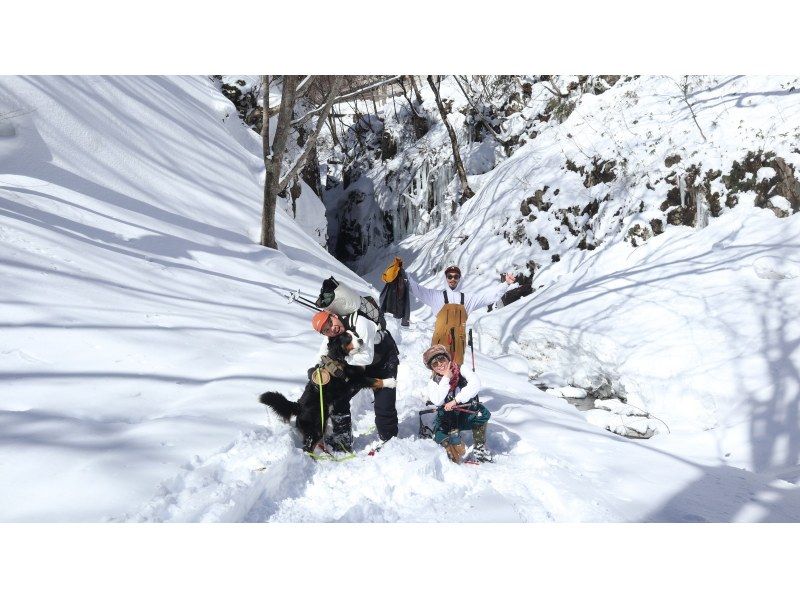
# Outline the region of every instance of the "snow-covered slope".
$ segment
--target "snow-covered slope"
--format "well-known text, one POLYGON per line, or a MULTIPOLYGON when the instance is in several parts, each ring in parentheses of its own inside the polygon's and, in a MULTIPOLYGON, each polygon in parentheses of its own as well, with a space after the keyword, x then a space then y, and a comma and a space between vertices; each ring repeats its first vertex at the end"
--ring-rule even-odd
POLYGON ((322 270, 364 286, 300 230, 293 220, 278 212, 279 253, 257 246, 261 201, 259 139, 240 123, 230 103, 204 78, 0 78, 0 300, 2 308, 0 347, 0 456, 0 520, 96 520, 117 514, 151 497, 158 484, 192 459, 228 443, 239 431, 263 421, 263 409, 254 398, 268 386, 286 391, 296 385, 304 369, 287 368, 289 362, 311 362, 317 343, 305 312, 282 298, 286 288, 316 291, 322 270))
MULTIPOLYGON (((622 438, 594 425, 565 401, 540 391, 528 379, 528 358, 537 358, 535 326, 524 316, 532 301, 500 310, 483 320, 476 362, 485 387, 482 398, 493 414, 487 444, 497 455, 497 464, 466 468, 451 464, 437 446, 416 436, 426 372, 419 359, 431 332, 428 312, 416 310, 410 330, 389 323, 401 347, 398 399, 401 434, 373 458, 363 450, 374 437, 369 392, 353 399, 357 457, 341 463, 316 463, 304 456, 294 431, 256 403, 258 393, 273 389, 297 398, 320 341, 308 324, 308 313, 286 303, 285 290, 298 288, 312 296, 329 273, 368 293, 369 286, 333 259, 286 214, 278 214, 279 253, 256 245, 261 193, 260 143, 233 116, 231 104, 204 78, 91 78, 1 78, 0 85, 0 298, 3 308, 0 348, 0 521, 796 521, 800 503, 792 472, 776 475, 737 469, 739 454, 725 455, 712 434, 687 430, 643 442, 622 438)), ((602 310, 629 289, 601 286, 631 246, 608 246, 609 259, 575 259, 595 285, 569 288, 583 270, 548 279, 551 305, 565 314, 572 302, 602 310)), ((682 231, 666 234, 636 251, 657 260, 657 250, 688 258, 699 243, 757 244, 779 229, 764 224, 765 210, 745 222, 738 240, 710 227, 679 252, 682 231)), ((492 213, 484 212, 484 229, 474 231, 462 253, 449 251, 472 275, 488 260, 480 242, 491 248, 492 213)), ((754 288, 792 283, 793 267, 782 254, 758 263, 754 288)), ((436 245, 442 230, 409 241, 408 255, 418 255, 417 270, 427 273, 444 259, 436 245)), ((516 262, 507 246, 493 245, 509 262, 483 265, 472 286, 491 285, 496 271, 516 262)), ((481 204, 508 172, 501 167, 484 175, 483 191, 461 213, 481 204)), ((614 367, 616 355, 640 360, 642 353, 615 353, 604 344, 595 356, 614 367)), ((748 212, 733 211, 718 222, 739 223, 748 212)), ((702 284, 718 290, 725 281, 724 271, 702 284)), ((565 319, 548 326, 558 342, 557 326, 577 325, 565 319)), ((564 376, 569 360, 549 369, 564 376)), ((778 222, 790 233, 794 217, 778 222)), ((628 275, 647 277, 647 266, 628 275)), ((593 329, 594 339, 613 332, 593 329)), ((791 307, 789 292, 779 295, 791 307)))
MULTIPOLYGON (((800 87, 792 77, 694 77, 687 96, 698 122, 681 93, 680 80, 664 77, 644 77, 619 83, 600 96, 583 95, 565 122, 547 127, 498 168, 471 181, 481 190, 448 224, 403 242, 400 251, 422 279, 437 280, 444 265, 458 262, 474 289, 494 284, 500 271, 527 272, 536 263, 535 287, 543 287, 531 297, 474 321, 482 351, 492 354, 516 353, 528 357, 532 376, 547 386, 571 385, 593 390, 607 383, 630 404, 661 418, 649 422, 675 448, 689 442, 675 433, 705 433, 720 458, 757 471, 769 471, 795 481, 800 475, 800 348, 800 329, 793 314, 800 313, 800 217, 796 200, 789 202, 781 193, 793 194, 800 185, 793 170, 800 165, 800 87), (682 221, 693 226, 667 224, 682 221)), ((620 426, 623 418, 594 411, 586 417, 612 430, 620 426)), ((535 100, 522 114, 537 114, 535 100)))

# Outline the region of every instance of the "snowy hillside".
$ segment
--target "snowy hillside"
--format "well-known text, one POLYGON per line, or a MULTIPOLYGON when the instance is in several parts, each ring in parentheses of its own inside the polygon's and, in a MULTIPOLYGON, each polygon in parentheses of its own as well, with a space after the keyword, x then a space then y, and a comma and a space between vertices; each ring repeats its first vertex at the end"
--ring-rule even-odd
POLYGON ((584 95, 564 123, 547 127, 493 172, 473 179, 481 191, 446 226, 402 242, 420 275, 430 278, 446 264, 458 263, 472 274, 476 284, 488 285, 502 271, 535 272, 535 295, 474 322, 483 350, 493 355, 511 352, 528 357, 536 383, 557 388, 571 385, 591 392, 604 385, 629 403, 623 410, 641 416, 645 410, 662 420, 627 419, 598 409, 587 414, 588 419, 617 432, 630 425, 642 432, 708 432, 724 461, 796 481, 800 473, 800 423, 797 416, 800 391, 800 329, 791 314, 800 312, 800 196, 793 168, 800 164, 800 87, 796 79, 757 77, 701 78, 692 97, 697 124, 672 77, 644 77, 618 84, 601 95, 584 95))
POLYGON ((264 422, 263 409, 254 398, 269 385, 282 389, 297 384, 306 366, 287 369, 287 356, 302 363, 311 362, 317 345, 306 314, 284 300, 285 288, 316 292, 322 270, 358 285, 359 281, 279 211, 280 253, 255 245, 260 219, 260 140, 239 122, 231 105, 208 80, 200 78, 34 78, 0 78, 0 256, 2 331, 0 339, 0 415, 2 419, 0 519, 34 521, 99 520, 119 514, 151 498, 161 480, 172 477, 193 458, 230 443, 240 431, 264 422))
MULTIPOLYGON (((278 252, 257 245, 263 171, 260 140, 238 120, 235 108, 208 78, 34 78, 0 78, 0 271, 3 312, 0 345, 0 521, 420 521, 798 521, 797 327, 790 316, 797 311, 798 215, 781 218, 744 191, 702 230, 672 226, 635 248, 625 236, 634 216, 610 230, 617 195, 590 227, 598 248, 579 249, 580 238, 552 239, 561 261, 530 249, 537 219, 527 221, 519 239, 502 234, 515 228, 524 189, 565 184, 559 196, 587 204, 610 191, 583 185, 556 148, 568 130, 552 125, 495 165, 477 147, 470 182, 478 193, 455 214, 403 241, 399 250, 419 278, 433 284, 445 262, 457 261, 467 274, 468 290, 494 285, 498 273, 549 259, 535 283, 546 285, 531 297, 471 321, 477 333, 476 362, 484 387, 481 397, 492 413, 486 445, 497 455, 495 464, 456 466, 430 441, 416 438, 428 373, 419 357, 430 341, 431 313, 417 308, 407 329, 389 321, 402 353, 397 389, 401 433, 372 458, 364 450, 375 438, 369 392, 353 400, 356 458, 339 463, 312 461, 302 452, 297 434, 255 400, 266 389, 298 398, 320 343, 305 311, 284 299, 289 288, 315 296, 322 279, 331 274, 367 293, 370 286, 325 252, 311 225, 321 213, 310 188, 302 191, 311 208, 296 220, 278 211, 278 252), (558 395, 595 387, 600 377, 630 401, 664 420, 650 440, 634 440, 609 432, 597 413, 578 411, 558 395)), ((595 103, 623 101, 611 90, 578 106, 565 124, 595 103)), ((365 276, 372 284, 392 249, 379 248, 369 256, 378 268, 365 276)), ((779 105, 787 136, 798 124, 790 106, 779 105)), ((767 148, 789 163, 786 146, 767 148)), ((636 419, 615 413, 614 419, 636 427, 636 419)), ((740 141, 727 124, 724 135, 740 141)), ((633 155, 649 152, 645 143, 633 155)))

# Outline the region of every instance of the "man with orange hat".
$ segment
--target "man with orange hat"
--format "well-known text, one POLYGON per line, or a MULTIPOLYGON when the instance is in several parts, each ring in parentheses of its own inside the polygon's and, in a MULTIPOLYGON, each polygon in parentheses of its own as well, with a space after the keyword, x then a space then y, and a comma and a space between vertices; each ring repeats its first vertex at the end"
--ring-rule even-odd
MULTIPOLYGON (((380 440, 384 442, 398 434, 398 420, 396 408, 396 379, 399 362, 399 352, 396 344, 389 331, 383 330, 373 321, 355 311, 345 316, 339 316, 324 309, 312 317, 312 327, 325 337, 319 355, 327 355, 328 339, 337 337, 347 332, 353 333, 362 341, 360 346, 345 357, 345 361, 352 366, 364 367, 366 376, 382 380, 382 388, 373 389, 374 397, 375 423, 380 440)), ((351 452, 353 439, 350 406, 352 396, 338 397, 332 402, 331 415, 333 434, 330 442, 336 450, 351 452)))
POLYGON ((437 314, 432 341, 432 345, 446 345, 457 365, 462 365, 466 348, 466 319, 475 310, 495 303, 509 290, 509 286, 515 282, 515 276, 506 273, 504 282, 482 293, 463 293, 460 286, 462 277, 460 268, 454 264, 445 269, 446 289, 433 289, 419 285, 411 275, 406 274, 410 291, 416 298, 428 305, 437 314))

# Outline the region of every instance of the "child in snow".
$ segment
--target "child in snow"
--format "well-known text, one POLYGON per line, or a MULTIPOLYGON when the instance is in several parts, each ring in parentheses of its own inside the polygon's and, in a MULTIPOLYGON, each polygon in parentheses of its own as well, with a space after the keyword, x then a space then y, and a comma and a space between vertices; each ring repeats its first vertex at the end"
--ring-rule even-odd
POLYGON ((434 424, 434 440, 445 448, 450 459, 456 463, 460 462, 465 453, 465 446, 460 436, 460 430, 472 428, 474 447, 473 455, 476 460, 482 462, 492 461, 492 456, 485 446, 486 424, 490 418, 490 413, 486 407, 479 402, 478 393, 481 389, 481 383, 476 373, 467 368, 463 369, 454 361, 446 347, 437 343, 423 353, 423 362, 432 372, 432 377, 426 388, 427 400, 437 408, 434 424))

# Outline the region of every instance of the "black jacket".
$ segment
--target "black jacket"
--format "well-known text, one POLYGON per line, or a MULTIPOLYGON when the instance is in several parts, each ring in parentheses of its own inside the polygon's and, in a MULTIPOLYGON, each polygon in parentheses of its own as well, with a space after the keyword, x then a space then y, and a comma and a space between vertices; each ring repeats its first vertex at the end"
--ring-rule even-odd
POLYGON ((380 294, 380 307, 385 314, 391 314, 397 318, 402 318, 401 324, 405 326, 409 325, 410 311, 410 303, 409 288, 407 278, 405 271, 401 268, 398 275, 392 283, 386 283, 380 294))

